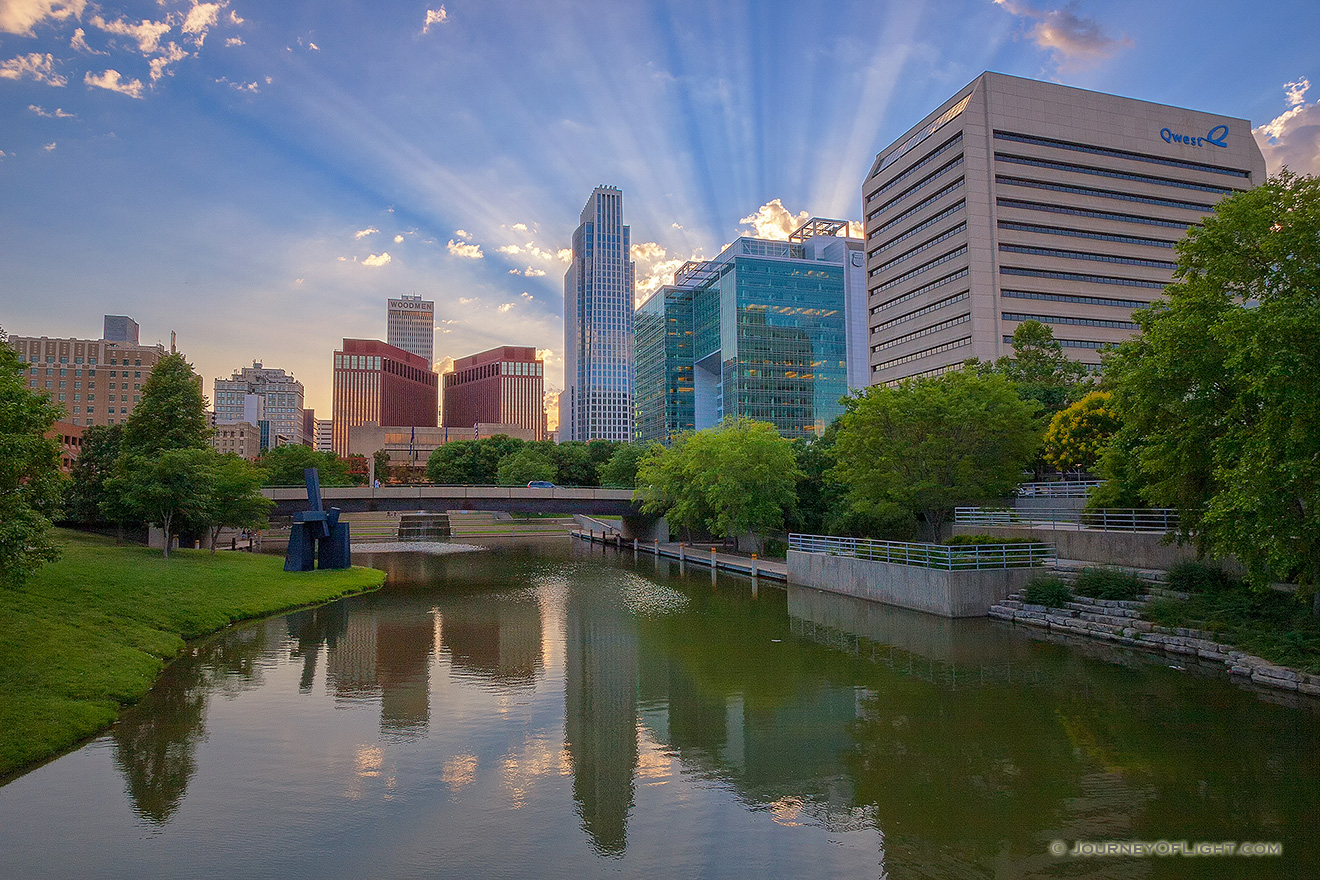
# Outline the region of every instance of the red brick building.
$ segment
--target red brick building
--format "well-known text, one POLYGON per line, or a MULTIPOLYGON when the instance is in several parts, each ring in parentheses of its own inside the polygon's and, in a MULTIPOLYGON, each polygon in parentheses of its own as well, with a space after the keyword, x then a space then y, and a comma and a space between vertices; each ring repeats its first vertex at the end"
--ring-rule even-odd
POLYGON ((528 430, 540 441, 546 437, 544 402, 544 366, 533 347, 503 346, 456 360, 451 371, 444 374, 444 427, 451 429, 469 429, 478 424, 496 423, 519 426, 528 430))
POLYGON ((44 436, 59 441, 61 448, 60 456, 61 462, 61 471, 66 474, 71 472, 73 466, 77 459, 82 443, 84 426, 61 420, 54 422, 44 436))
POLYGON ((378 340, 344 339, 342 348, 334 353, 332 450, 343 458, 349 454, 349 428, 370 422, 392 426, 437 427, 438 378, 424 358, 378 340))

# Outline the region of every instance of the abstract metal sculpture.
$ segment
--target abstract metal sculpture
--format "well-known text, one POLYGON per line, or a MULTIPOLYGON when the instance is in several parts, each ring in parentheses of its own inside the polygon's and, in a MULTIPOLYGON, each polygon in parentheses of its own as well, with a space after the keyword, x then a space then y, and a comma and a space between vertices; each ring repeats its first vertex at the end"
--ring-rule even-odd
POLYGON ((349 523, 339 521, 340 513, 339 508, 323 509, 317 468, 305 468, 305 476, 309 509, 294 515, 284 567, 284 571, 310 571, 318 567, 322 569, 341 569, 350 567, 350 550, 349 523))

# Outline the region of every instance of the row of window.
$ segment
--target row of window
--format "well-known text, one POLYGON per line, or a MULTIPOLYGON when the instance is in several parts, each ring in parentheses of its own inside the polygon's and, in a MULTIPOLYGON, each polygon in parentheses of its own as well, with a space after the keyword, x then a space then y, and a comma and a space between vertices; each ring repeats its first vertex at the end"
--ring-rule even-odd
POLYGON ((998 206, 1003 207, 1059 214, 1128 223, 1158 226, 1185 230, 1198 224, 1161 218, 1146 217, 1121 213, 1048 204, 1008 198, 998 198, 996 202, 998 206))
POLYGON ((1235 191, 1230 188, 1215 186, 1148 175, 1124 172, 1090 166, 1071 164, 1009 154, 995 153, 995 159, 1001 162, 1104 177, 1207 192, 1222 195, 1226 195, 1235 191))
POLYGON ((1036 255, 1068 259, 1072 259, 1165 269, 1171 271, 1176 267, 1176 263, 1171 261, 1137 258, 1060 249, 1008 244, 1001 243, 998 248, 1002 252, 1036 255))
POLYGON ((1211 211, 1214 206, 1207 204, 1189 202, 1086 187, 1020 178, 1004 175, 996 175, 996 183, 1093 197, 1155 205, 1205 213, 1211 211))
MULTIPOLYGON (((51 355, 47 355, 43 361, 47 364, 52 364, 56 363, 56 358, 51 355)), ((39 356, 34 354, 27 359, 32 363, 38 363, 42 362, 39 356)), ((58 363, 62 365, 66 365, 70 362, 67 356, 58 357, 58 363)), ((88 365, 94 366, 98 364, 98 358, 92 357, 87 360, 88 365)), ((83 357, 74 357, 74 365, 80 365, 84 363, 83 357)), ((120 365, 117 359, 110 359, 108 365, 120 365)), ((142 366, 142 360, 138 359, 133 362, 135 366, 142 366)), ((129 359, 123 359, 122 366, 129 366, 129 359)))
MULTIPOLYGON (((1055 338, 1062 348, 1075 348, 1095 350, 1114 344, 1110 342, 1087 340, 1062 339, 1055 338)), ((1013 340, 1012 335, 1006 335, 1002 337, 1005 344, 1011 344, 1013 340)))
MULTIPOLYGON (((868 239, 878 236, 899 225, 912 216, 917 214, 946 195, 962 187, 964 183, 964 178, 960 177, 934 193, 911 206, 884 224, 871 231, 868 235, 868 239)), ((867 216, 868 222, 875 219, 879 215, 878 211, 867 216)))
POLYGON ((943 285, 967 276, 969 271, 966 267, 941 278, 873 307, 869 310, 870 314, 876 314, 903 302, 910 300, 943 285))
MULTIPOLYGON (((963 244, 950 251, 871 289, 870 293, 875 294, 898 285, 926 272, 935 267, 966 254, 968 250, 967 244, 963 244)), ((876 270, 871 273, 873 277, 880 273, 876 270)))
POLYGON ((1214 173, 1247 179, 1249 172, 1189 161, 1155 156, 1110 148, 1101 147, 996 130, 993 135, 995 139, 1035 145, 1115 158, 1126 159, 1153 164, 1214 173))
POLYGON ((1002 312, 1002 320, 1019 322, 1030 321, 1037 321, 1044 324, 1089 326, 1131 330, 1139 329, 1139 324, 1130 321, 1054 316, 1002 312))
POLYGON ((929 153, 907 169, 887 182, 866 198, 869 203, 880 197, 929 164, 944 153, 960 144, 962 140, 962 133, 958 132, 955 136, 929 153))
POLYGON ((872 367, 873 372, 879 372, 892 367, 958 348, 966 346, 971 344, 971 337, 967 336, 947 343, 877 364, 872 367))
POLYGON ((1123 286, 1156 289, 1161 290, 1167 286, 1167 282, 1158 282, 1118 277, 1093 275, 1084 273, 1050 271, 1042 270, 1028 269, 1017 267, 1000 267, 1000 274, 1007 275, 1046 278, 1059 280, 1078 281, 1123 286))
POLYGON ((965 290, 959 293, 872 327, 872 334, 879 333, 891 327, 908 321, 967 299, 970 291, 965 290))
POLYGON ((1134 309, 1148 307, 1151 302, 1143 301, 1039 292, 1008 289, 1002 289, 1000 293, 1002 297, 1035 300, 1134 309))
POLYGON ((970 313, 965 313, 961 315, 879 344, 872 346, 871 351, 876 353, 905 343, 970 321, 970 313))
POLYGON ((877 274, 926 250, 966 230, 966 224, 963 222, 909 250, 873 269, 871 273, 873 277, 877 274))
POLYGON ((1046 225, 1000 220, 997 225, 1000 229, 1014 231, 1063 236, 1094 240, 1172 249, 1174 244, 1172 241, 1109 233, 1073 229, 1046 225))
POLYGON ((873 216, 889 209, 896 204, 913 194, 927 187, 951 170, 962 166, 965 160, 961 154, 882 204, 872 212, 873 216))
POLYGON ((916 226, 891 239, 868 253, 868 259, 873 259, 879 254, 918 234, 922 231, 954 214, 965 207, 965 200, 959 200, 916 226))
POLYGON ((893 151, 877 164, 876 170, 872 173, 872 177, 880 173, 918 145, 945 124, 958 116, 963 112, 970 101, 971 97, 970 93, 960 101, 953 105, 942 114, 915 133, 899 147, 893 151))

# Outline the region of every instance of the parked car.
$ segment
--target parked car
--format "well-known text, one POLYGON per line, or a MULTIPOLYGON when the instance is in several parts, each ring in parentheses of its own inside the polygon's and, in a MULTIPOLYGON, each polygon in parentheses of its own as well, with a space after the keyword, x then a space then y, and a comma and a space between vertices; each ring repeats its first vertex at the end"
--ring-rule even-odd
POLYGON ((552 482, 536 480, 538 481, 532 481, 527 484, 527 488, 538 489, 552 489, 557 487, 552 482))

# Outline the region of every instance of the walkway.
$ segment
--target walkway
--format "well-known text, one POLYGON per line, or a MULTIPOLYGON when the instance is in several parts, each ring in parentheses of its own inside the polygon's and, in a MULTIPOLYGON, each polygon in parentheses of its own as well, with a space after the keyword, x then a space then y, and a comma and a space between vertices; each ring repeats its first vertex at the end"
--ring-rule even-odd
POLYGON ((765 559, 755 559, 740 555, 719 552, 711 549, 699 548, 682 543, 641 542, 624 540, 617 532, 592 532, 581 529, 575 529, 570 532, 575 538, 614 547, 624 551, 644 552, 679 561, 683 565, 695 565, 709 568, 713 563, 716 570, 723 570, 768 579, 787 582, 787 567, 785 562, 765 559))

